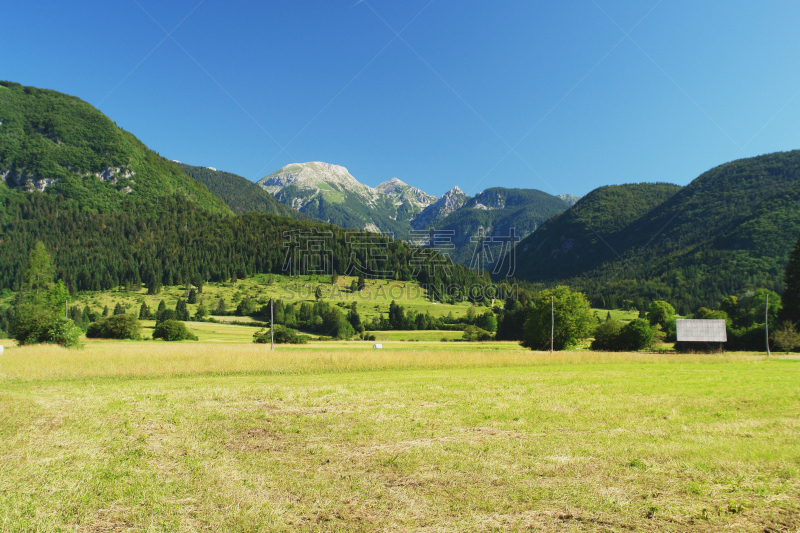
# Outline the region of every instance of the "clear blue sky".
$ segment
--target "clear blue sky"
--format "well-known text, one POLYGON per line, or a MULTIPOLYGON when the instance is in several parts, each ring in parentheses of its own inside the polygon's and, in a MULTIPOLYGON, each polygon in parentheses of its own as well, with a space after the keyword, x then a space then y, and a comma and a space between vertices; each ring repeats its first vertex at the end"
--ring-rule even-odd
POLYGON ((490 186, 537 188, 549 193, 582 195, 603 184, 661 180, 684 184, 711 167, 738 158, 800 147, 800 3, 788 1, 578 0, 561 2, 452 0, 343 0, 242 2, 134 0, 70 2, 29 0, 4 4, 0 37, 0 78, 72 94, 88 101, 167 158, 234 172, 255 180, 291 162, 319 160, 346 166, 357 179, 372 186, 394 176, 438 196, 456 184, 472 195, 490 186))

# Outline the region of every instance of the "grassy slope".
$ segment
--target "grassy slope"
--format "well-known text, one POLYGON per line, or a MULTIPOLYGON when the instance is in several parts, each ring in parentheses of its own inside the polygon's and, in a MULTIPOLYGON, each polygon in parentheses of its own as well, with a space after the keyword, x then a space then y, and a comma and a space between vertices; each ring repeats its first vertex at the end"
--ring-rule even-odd
MULTIPOLYGON (((275 274, 273 285, 268 285, 268 275, 259 275, 238 282, 235 286, 230 283, 210 283, 205 285, 201 295, 207 308, 214 309, 219 299, 223 299, 228 310, 234 310, 240 301, 247 296, 255 299, 262 305, 268 303, 270 297, 294 302, 301 301, 313 302, 316 287, 320 284, 329 295, 326 300, 348 306, 356 300, 362 321, 381 314, 387 315, 390 303, 394 300, 406 309, 438 316, 445 316, 452 312, 455 317, 465 316, 471 305, 466 302, 450 305, 431 302, 425 299, 425 291, 415 282, 368 279, 363 293, 351 294, 348 289, 355 277, 339 276, 335 294, 330 283, 330 277, 310 277, 292 278, 275 274)), ((94 311, 101 311, 106 305, 111 311, 120 302, 126 307, 129 314, 138 314, 142 301, 146 302, 153 313, 163 298, 168 308, 174 308, 178 298, 186 298, 186 286, 164 287, 160 295, 147 296, 145 289, 135 293, 113 292, 82 293, 69 305, 78 305, 81 309, 88 304, 94 311)), ((0 299, 0 304, 13 302, 13 295, 9 292, 5 299, 0 299)), ((197 304, 187 304, 191 315, 196 312, 197 304)), ((247 317, 226 317, 220 320, 247 320, 247 317)))
POLYGON ((40 531, 138 529, 161 531, 225 530, 230 531, 338 531, 439 529, 453 531, 580 529, 614 531, 796 530, 800 525, 800 444, 798 440, 800 360, 741 357, 716 357, 544 354, 440 345, 425 349, 345 350, 280 349, 273 354, 255 346, 121 344, 114 349, 67 351, 52 347, 13 348, 0 362, 0 481, 6 496, 0 514, 4 528, 40 531))
POLYGON ((117 127, 115 123, 89 104, 75 97, 49 90, 26 87, 8 82, 1 82, 0 94, 0 171, 10 171, 9 178, 19 183, 42 178, 59 180, 45 190, 50 194, 60 194, 86 209, 118 210, 135 200, 156 202, 159 197, 181 195, 210 212, 231 213, 229 209, 203 185, 197 182, 175 165, 150 150, 131 134, 117 127), (109 167, 127 169, 134 173, 130 179, 122 178, 116 183, 101 181, 95 174, 109 167), (126 195, 125 187, 130 187, 133 191, 126 195))

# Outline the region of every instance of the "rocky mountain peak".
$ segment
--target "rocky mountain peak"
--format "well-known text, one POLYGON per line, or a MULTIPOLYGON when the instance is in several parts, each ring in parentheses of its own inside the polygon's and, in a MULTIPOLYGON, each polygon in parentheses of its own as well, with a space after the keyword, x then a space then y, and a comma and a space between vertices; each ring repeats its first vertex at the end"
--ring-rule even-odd
POLYGON ((438 200, 423 210, 412 222, 412 226, 416 229, 422 229, 435 218, 443 217, 462 207, 470 198, 457 185, 446 193, 438 200))

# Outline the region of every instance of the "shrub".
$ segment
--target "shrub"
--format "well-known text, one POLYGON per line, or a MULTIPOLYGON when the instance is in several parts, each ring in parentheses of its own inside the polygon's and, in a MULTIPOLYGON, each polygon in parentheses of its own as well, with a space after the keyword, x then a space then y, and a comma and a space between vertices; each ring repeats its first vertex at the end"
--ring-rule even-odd
POLYGON ((653 341, 655 332, 655 328, 650 326, 649 322, 644 319, 636 319, 623 326, 621 322, 613 319, 610 319, 596 327, 595 338, 591 345, 591 350, 616 351, 636 351, 651 345, 653 341))
POLYGON ((153 339, 162 339, 166 341, 198 340, 197 336, 193 334, 188 330, 183 322, 175 320, 166 320, 157 324, 153 334, 153 339))
POLYGON ((655 329, 651 327, 647 320, 643 319, 635 319, 624 326, 620 332, 621 345, 624 350, 633 351, 637 351, 652 345, 654 337, 655 329))
POLYGON ((777 348, 788 353, 792 349, 800 346, 800 335, 792 323, 788 321, 784 321, 776 331, 770 333, 770 337, 777 348))
POLYGON ((82 331, 72 320, 57 316, 45 308, 27 304, 20 307, 15 313, 12 327, 10 332, 20 345, 43 343, 50 343, 59 344, 66 347, 72 347, 77 346, 82 331))
MULTIPOLYGON (((302 335, 298 335, 296 331, 281 325, 275 325, 274 334, 274 342, 277 344, 304 344, 308 342, 308 336, 302 335)), ((254 343, 267 344, 271 342, 271 337, 269 329, 262 329, 254 334, 254 343)))
POLYGON ((619 336, 623 326, 620 321, 613 319, 609 319, 599 324, 595 332, 595 337, 591 345, 591 350, 608 351, 620 351, 619 345, 620 341, 619 336))
POLYGON ((126 339, 131 339, 136 340, 140 339, 140 325, 138 319, 132 315, 123 314, 102 318, 95 322, 89 325, 86 335, 89 338, 126 339))
POLYGON ((72 320, 61 317, 51 323, 47 331, 44 342, 48 342, 61 345, 67 347, 74 347, 78 346, 82 331, 72 320))
POLYGON ((15 312, 10 333, 15 340, 21 345, 34 344, 43 342, 47 342, 47 332, 54 319, 53 315, 49 310, 28 304, 19 307, 15 312))
POLYGON ((487 331, 482 329, 475 326, 467 326, 464 331, 462 339, 466 341, 487 341, 492 339, 491 334, 487 331))

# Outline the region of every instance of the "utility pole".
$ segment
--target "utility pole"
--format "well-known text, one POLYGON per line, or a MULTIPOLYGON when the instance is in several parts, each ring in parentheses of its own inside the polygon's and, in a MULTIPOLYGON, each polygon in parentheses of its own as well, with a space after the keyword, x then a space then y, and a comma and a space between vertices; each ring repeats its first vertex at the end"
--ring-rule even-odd
POLYGON ((554 298, 555 297, 551 296, 551 333, 550 352, 552 355, 554 348, 554 298))
POLYGON ((766 344, 766 348, 768 357, 771 356, 769 344, 769 326, 768 322, 769 300, 769 295, 767 292, 766 296, 765 315, 765 326, 766 344))
POLYGON ((69 298, 65 299, 65 319, 68 319, 69 317, 68 310, 68 306, 69 300, 67 299, 69 298))
POLYGON ((273 299, 271 296, 270 301, 270 322, 271 344, 271 351, 274 351, 274 318, 273 303, 273 299))

